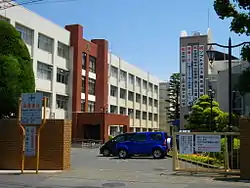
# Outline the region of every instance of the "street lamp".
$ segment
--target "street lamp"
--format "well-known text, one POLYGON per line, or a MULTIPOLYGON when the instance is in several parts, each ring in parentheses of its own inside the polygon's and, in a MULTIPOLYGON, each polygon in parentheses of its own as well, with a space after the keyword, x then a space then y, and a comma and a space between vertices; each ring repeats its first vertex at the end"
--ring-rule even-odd
POLYGON ((215 93, 212 89, 209 89, 208 92, 208 94, 210 98, 210 131, 214 130, 213 129, 213 101, 215 93))
MULTIPOLYGON (((223 45, 216 43, 209 43, 206 45, 213 46, 213 45, 228 49, 228 87, 228 92, 229 98, 228 96, 229 112, 229 119, 228 126, 231 131, 232 129, 232 48, 234 48, 239 47, 243 45, 250 44, 250 42, 243 42, 239 44, 235 45, 232 45, 231 37, 229 37, 228 41, 228 45, 223 45)), ((229 161, 232 161, 232 147, 233 137, 231 136, 229 136, 228 143, 228 149, 229 157, 229 161)), ((210 50, 207 51, 207 53, 209 60, 212 63, 214 61, 215 57, 215 53, 216 51, 210 49, 210 50)), ((231 164, 230 162, 229 164, 231 164)), ((231 168, 231 165, 230 166, 231 168)))

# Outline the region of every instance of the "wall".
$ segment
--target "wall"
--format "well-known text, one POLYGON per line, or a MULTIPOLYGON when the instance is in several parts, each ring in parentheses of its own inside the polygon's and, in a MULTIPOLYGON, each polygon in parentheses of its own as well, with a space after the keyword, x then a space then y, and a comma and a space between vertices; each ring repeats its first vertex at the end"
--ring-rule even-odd
MULTIPOLYGON (((46 124, 41 131, 40 148, 40 169, 47 170, 64 170, 70 168, 71 144, 71 121, 57 120, 47 120, 46 124)), ((0 170, 15 170, 20 169, 21 159, 21 148, 23 136, 22 136, 20 127, 18 125, 16 120, 0 120, 0 148, 1 152, 0 159, 0 170)), ((25 157, 25 169, 35 169, 36 165, 36 157, 25 157)))
POLYGON ((241 177, 242 179, 246 179, 250 180, 250 166, 249 159, 250 141, 250 120, 248 119, 241 119, 240 122, 240 167, 241 177))
POLYGON ((167 82, 161 82, 159 85, 159 126, 160 130, 163 130, 167 132, 170 132, 170 126, 168 122, 168 117, 167 115, 168 111, 167 107, 169 107, 169 103, 165 101, 169 99, 168 93, 169 83, 167 82))

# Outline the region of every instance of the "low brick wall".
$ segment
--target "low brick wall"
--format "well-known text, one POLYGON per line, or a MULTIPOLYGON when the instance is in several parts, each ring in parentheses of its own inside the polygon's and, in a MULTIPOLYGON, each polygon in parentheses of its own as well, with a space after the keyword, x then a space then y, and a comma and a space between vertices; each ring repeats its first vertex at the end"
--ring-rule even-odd
MULTIPOLYGON (((71 121, 59 120, 47 120, 45 126, 41 129, 40 144, 40 170, 64 170, 70 168, 71 144, 71 128, 72 126, 71 121)), ((0 170, 16 170, 21 169, 21 154, 22 142, 23 138, 20 127, 18 125, 16 120, 0 120, 0 170)), ((25 168, 30 170, 36 168, 36 157, 25 157, 25 168)))
POLYGON ((250 120, 248 119, 241 119, 240 122, 240 165, 241 163, 240 168, 241 178, 244 179, 250 180, 250 165, 249 161, 250 155, 250 120))

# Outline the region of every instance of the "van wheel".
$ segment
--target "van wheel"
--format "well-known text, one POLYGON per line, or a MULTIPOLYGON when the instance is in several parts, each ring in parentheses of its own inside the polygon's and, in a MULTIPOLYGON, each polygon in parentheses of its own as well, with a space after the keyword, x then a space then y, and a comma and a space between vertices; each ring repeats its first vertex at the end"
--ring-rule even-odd
POLYGON ((110 156, 110 150, 108 149, 104 149, 103 152, 103 156, 108 157, 110 156))
POLYGON ((120 149, 118 153, 118 156, 120 159, 124 159, 128 157, 128 153, 127 152, 125 149, 120 149))
POLYGON ((154 149, 152 154, 154 159, 159 159, 163 158, 163 153, 161 149, 154 149))

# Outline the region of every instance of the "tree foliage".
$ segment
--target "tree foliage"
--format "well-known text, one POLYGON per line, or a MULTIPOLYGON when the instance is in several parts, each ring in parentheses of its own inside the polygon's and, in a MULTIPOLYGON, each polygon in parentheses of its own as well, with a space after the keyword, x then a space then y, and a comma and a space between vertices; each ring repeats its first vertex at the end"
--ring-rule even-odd
MULTIPOLYGON (((231 19, 231 23, 230 30, 240 35, 243 34, 250 36, 250 1, 248 0, 215 0, 214 3, 214 8, 219 18, 223 20, 227 18, 231 19)), ((250 61, 250 45, 245 45, 242 49, 242 50, 241 54, 244 60, 250 61)))
POLYGON ((13 26, 8 23, 4 21, 0 21, 0 42, 1 40, 0 47, 0 98, 1 102, 0 109, 0 118, 4 116, 10 116, 12 114, 17 112, 18 104, 18 100, 21 94, 27 92, 35 92, 35 83, 32 65, 30 55, 27 48, 25 44, 22 40, 19 33, 13 26))
POLYGON ((180 118, 180 104, 179 100, 180 94, 180 73, 173 73, 170 78, 168 92, 168 100, 165 101, 167 101, 169 105, 168 104, 167 110, 168 114, 167 114, 169 122, 170 121, 176 120, 180 118))
POLYGON ((238 90, 239 90, 242 95, 243 95, 250 92, 250 80, 249 82, 250 74, 250 68, 245 69, 241 74, 240 74, 237 85, 236 86, 238 90))
POLYGON ((199 131, 224 131, 228 129, 227 124, 228 126, 228 113, 222 111, 219 107, 219 103, 213 100, 212 103, 212 114, 211 111, 211 98, 207 95, 202 95, 196 102, 192 107, 192 110, 190 114, 184 117, 186 118, 188 123, 185 128, 190 130, 199 131), (212 123, 211 120, 211 115, 212 117, 212 123))

